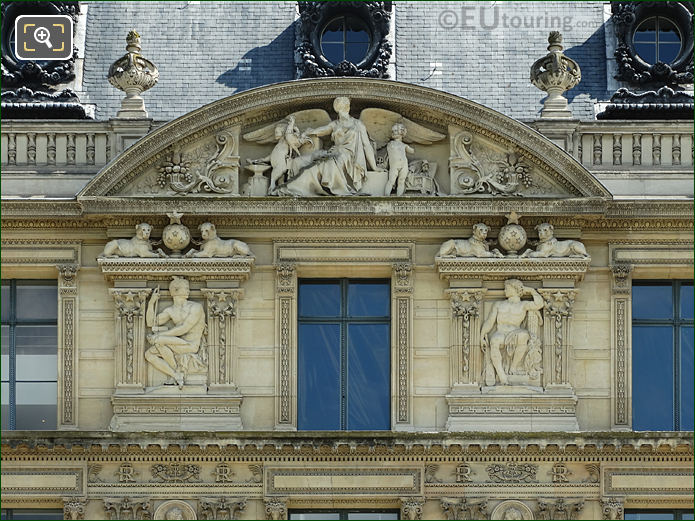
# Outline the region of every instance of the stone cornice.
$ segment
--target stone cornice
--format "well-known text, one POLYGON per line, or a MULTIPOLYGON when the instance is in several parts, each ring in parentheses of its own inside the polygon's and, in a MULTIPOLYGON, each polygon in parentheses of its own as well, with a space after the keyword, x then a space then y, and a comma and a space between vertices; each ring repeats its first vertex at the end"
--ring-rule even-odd
POLYGON ((109 431, 2 431, 2 445, 3 457, 16 453, 32 451, 70 451, 83 453, 84 449, 92 452, 110 452, 113 448, 133 450, 178 450, 192 447, 216 451, 229 448, 249 450, 260 455, 283 448, 304 452, 321 452, 372 453, 376 451, 392 454, 405 453, 418 454, 424 451, 455 452, 462 450, 478 449, 496 452, 510 450, 517 453, 523 451, 535 453, 560 450, 570 452, 585 450, 610 455, 624 454, 657 456, 678 454, 693 456, 693 431, 647 431, 641 432, 601 431, 568 433, 564 432, 456 432, 406 432, 372 431, 338 432, 328 431, 300 432, 250 431, 219 432, 197 431, 143 432, 118 433, 109 431))

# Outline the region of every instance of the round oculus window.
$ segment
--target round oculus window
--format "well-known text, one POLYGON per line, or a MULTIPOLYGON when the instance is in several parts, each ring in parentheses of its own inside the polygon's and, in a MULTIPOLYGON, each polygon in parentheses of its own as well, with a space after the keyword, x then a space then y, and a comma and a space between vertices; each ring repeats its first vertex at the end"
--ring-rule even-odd
POLYGON ((678 57, 681 51, 682 45, 682 40, 680 32, 674 22, 665 17, 656 16, 645 19, 636 29, 633 36, 633 44, 637 55, 648 64, 652 65, 658 62, 669 64, 675 61, 678 57))
POLYGON ((359 18, 352 16, 342 16, 332 20, 326 24, 320 39, 322 53, 326 60, 335 66, 344 60, 357 65, 361 63, 367 56, 371 41, 370 32, 366 24, 359 18))

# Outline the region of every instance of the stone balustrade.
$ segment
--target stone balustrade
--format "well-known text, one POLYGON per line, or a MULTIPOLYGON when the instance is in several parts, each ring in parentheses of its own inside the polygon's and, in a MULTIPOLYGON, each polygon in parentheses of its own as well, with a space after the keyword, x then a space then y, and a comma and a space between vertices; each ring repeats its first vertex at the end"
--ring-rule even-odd
MULTIPOLYGON (((632 170, 636 167, 661 171, 692 171, 693 144, 692 123, 678 122, 651 123, 648 130, 638 121, 555 122, 537 121, 530 124, 575 157, 590 171, 611 171, 632 170)), ((111 121, 57 121, 41 122, 13 120, 3 123, 1 137, 3 170, 23 172, 96 172, 125 147, 111 121)))

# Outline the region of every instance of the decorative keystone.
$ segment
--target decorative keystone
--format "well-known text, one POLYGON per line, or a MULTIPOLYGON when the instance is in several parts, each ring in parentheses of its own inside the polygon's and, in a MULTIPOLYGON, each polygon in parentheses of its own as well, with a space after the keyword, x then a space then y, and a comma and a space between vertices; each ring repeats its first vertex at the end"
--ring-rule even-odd
POLYGON ((568 103, 563 93, 577 85, 581 79, 581 70, 577 63, 563 54, 562 35, 556 31, 551 31, 548 40, 549 44, 548 48, 549 54, 538 60, 531 66, 530 75, 530 80, 537 88, 548 93, 541 114, 541 118, 571 118, 572 114, 568 107, 568 103))
POLYGON ((150 61, 141 56, 140 35, 132 29, 126 37, 127 47, 126 45, 127 54, 115 61, 111 66, 107 76, 110 83, 116 88, 125 92, 126 96, 122 101, 120 110, 116 116, 120 118, 136 119, 147 118, 148 116, 141 93, 151 88, 157 83, 159 76, 158 68, 150 61))

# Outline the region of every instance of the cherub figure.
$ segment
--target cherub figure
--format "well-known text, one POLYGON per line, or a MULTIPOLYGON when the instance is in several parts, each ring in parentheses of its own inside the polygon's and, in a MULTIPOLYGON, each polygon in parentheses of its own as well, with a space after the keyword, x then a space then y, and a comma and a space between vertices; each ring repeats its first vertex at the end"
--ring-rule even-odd
POLYGON ((294 115, 290 115, 287 119, 287 123, 280 123, 274 127, 274 136, 277 143, 269 155, 255 160, 249 160, 249 163, 270 163, 272 167, 269 189, 269 193, 273 192, 278 182, 292 167, 292 160, 300 155, 300 147, 309 142, 309 138, 303 137, 296 125, 294 115))
POLYGON ((401 123, 395 123, 391 129, 391 135, 392 139, 387 145, 387 150, 389 165, 389 174, 388 181, 385 188, 385 195, 389 196, 397 179, 397 195, 402 196, 405 191, 405 184, 408 173, 408 164, 407 153, 413 154, 415 152, 413 148, 403 142, 403 138, 407 135, 407 128, 401 123))

